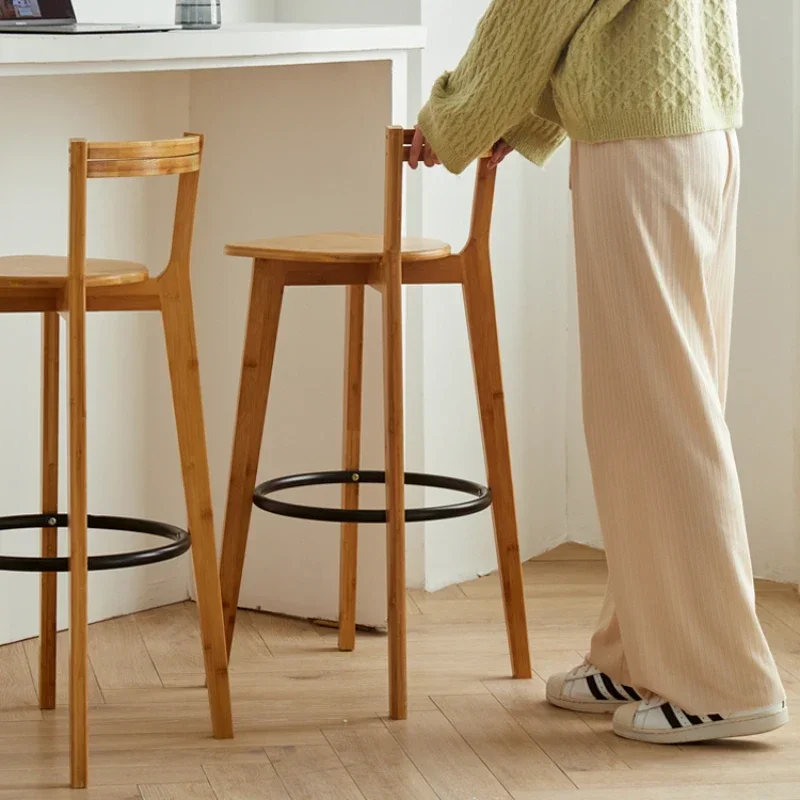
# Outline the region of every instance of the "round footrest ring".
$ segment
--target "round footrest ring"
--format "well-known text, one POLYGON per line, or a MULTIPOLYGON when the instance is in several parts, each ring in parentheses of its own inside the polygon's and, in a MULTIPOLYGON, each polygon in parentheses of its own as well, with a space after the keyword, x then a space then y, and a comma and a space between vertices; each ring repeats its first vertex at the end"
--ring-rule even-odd
MULTIPOLYGON (((276 515, 307 520, 326 522, 368 524, 387 523, 387 511, 383 509, 359 509, 325 508, 300 505, 278 500, 271 496, 277 492, 290 489, 313 486, 354 483, 365 484, 386 484, 386 473, 381 471, 336 471, 312 473, 278 478, 263 483, 256 488, 254 495, 254 504, 259 508, 276 515)), ((492 502, 491 489, 476 483, 455 478, 417 473, 405 473, 405 485, 451 490, 469 495, 473 498, 464 502, 429 508, 406 509, 405 517, 406 522, 438 521, 476 514, 488 508, 492 502)))
MULTIPOLYGON (((169 540, 169 544, 151 549, 126 553, 92 556, 88 558, 88 571, 104 571, 143 566, 173 559, 187 552, 191 546, 191 540, 188 532, 175 526, 153 521, 121 517, 88 515, 87 522, 89 528, 114 531, 146 534, 160 537, 169 540)), ((0 556, 0 571, 38 573, 69 572, 69 557, 44 558, 36 557, 0 556)), ((0 531, 10 531, 46 528, 58 529, 68 527, 68 514, 34 514, 0 517, 0 531)))

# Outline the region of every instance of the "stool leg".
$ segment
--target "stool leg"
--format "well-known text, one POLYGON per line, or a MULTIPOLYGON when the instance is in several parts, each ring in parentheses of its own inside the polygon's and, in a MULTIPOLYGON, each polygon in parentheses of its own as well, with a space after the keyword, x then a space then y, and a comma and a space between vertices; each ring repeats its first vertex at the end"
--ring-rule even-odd
POLYGON ((385 426, 387 521, 387 574, 390 684, 390 713, 393 720, 407 719, 407 674, 405 528, 404 440, 402 315, 402 289, 399 269, 394 271, 397 280, 389 280, 383 289, 385 426))
MULTIPOLYGON (((343 446, 343 470, 356 472, 360 467, 360 460, 362 425, 365 286, 361 285, 348 286, 346 318, 347 328, 345 355, 344 437, 343 446)), ((358 525, 353 523, 342 523, 341 530, 340 561, 339 651, 351 651, 355 648, 358 547, 358 525)), ((343 509, 357 509, 359 505, 359 482, 352 481, 345 484, 342 491, 343 509)))
MULTIPOLYGON (((59 431, 59 350, 60 317, 56 312, 48 312, 43 315, 42 454, 42 513, 54 515, 58 513, 59 431)), ((41 577, 39 676, 39 700, 41 709, 54 709, 56 704, 57 622, 57 573, 43 573, 41 577)), ((44 559, 58 556, 58 529, 45 527, 42 531, 41 552, 44 559)))
POLYGON ((71 787, 86 788, 88 780, 88 567, 86 384, 86 241, 85 237, 87 142, 73 141, 70 146, 70 197, 69 268, 66 292, 68 323, 68 404, 69 497, 70 639, 69 701, 71 787))
POLYGON ((228 656, 231 651, 253 504, 253 497, 263 436, 284 289, 283 274, 279 267, 256 261, 254 265, 249 313, 247 326, 226 512, 220 571, 228 656))
POLYGON ((192 550, 213 733, 216 739, 233 738, 231 702, 215 538, 207 452, 191 287, 188 277, 178 276, 169 271, 161 281, 161 303, 176 420, 189 527, 192 537, 192 550))
POLYGON ((69 526, 70 548, 70 705, 71 787, 84 788, 88 780, 88 687, 87 683, 88 637, 88 589, 86 407, 85 318, 86 311, 85 286, 82 281, 70 280, 68 321, 69 339, 68 355, 69 371, 69 526))
POLYGON ((489 484, 493 493, 493 515, 504 606, 514 678, 531 678, 531 669, 523 581, 520 557, 512 472, 506 416, 491 266, 488 254, 474 248, 466 254, 463 288, 479 403, 489 484))

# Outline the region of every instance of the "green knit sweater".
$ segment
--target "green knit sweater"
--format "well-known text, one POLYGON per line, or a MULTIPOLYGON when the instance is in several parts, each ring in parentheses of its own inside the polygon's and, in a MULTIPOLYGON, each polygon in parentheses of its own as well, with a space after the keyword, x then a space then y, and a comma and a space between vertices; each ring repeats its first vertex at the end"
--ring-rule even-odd
POLYGON ((680 135, 735 128, 741 124, 742 92, 735 0, 494 0, 480 23, 469 50, 456 70, 442 76, 433 88, 431 98, 420 114, 419 124, 444 165, 457 174, 502 137, 532 162, 543 164, 568 136, 583 143, 680 135))

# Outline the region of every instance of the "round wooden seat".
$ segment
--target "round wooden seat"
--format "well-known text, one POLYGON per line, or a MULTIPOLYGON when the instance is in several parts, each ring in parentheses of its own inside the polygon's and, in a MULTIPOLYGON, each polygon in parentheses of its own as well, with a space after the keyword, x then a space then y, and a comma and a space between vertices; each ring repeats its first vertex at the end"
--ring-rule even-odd
MULTIPOLYGON (((225 251, 227 255, 258 259, 330 263, 361 263, 379 261, 383 253, 383 235, 375 234, 327 233, 282 237, 230 244, 225 251)), ((411 237, 402 240, 403 262, 430 261, 445 258, 451 254, 451 248, 447 243, 436 240, 411 237)))
MULTIPOLYGON (((0 257, 0 289, 58 289, 66 286, 68 270, 68 258, 56 256, 28 255, 0 257)), ((146 281, 149 277, 148 269, 144 265, 134 262, 104 259, 86 259, 86 279, 88 287, 112 286, 133 284, 146 281)))

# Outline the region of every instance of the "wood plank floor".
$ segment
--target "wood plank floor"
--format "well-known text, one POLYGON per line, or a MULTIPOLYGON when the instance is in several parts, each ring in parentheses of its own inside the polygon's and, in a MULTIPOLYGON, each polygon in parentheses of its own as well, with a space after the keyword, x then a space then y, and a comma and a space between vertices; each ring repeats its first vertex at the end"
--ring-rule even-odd
MULTIPOLYGON (((581 659, 601 603, 606 574, 600 555, 571 546, 524 566, 536 678, 523 682, 510 680, 498 580, 491 576, 432 595, 409 592, 410 718, 396 723, 387 719, 386 637, 361 634, 355 654, 336 652, 336 632, 325 627, 246 612, 240 617, 232 665, 237 739, 229 743, 210 739, 196 609, 189 603, 91 626, 91 786, 86 792, 67 790, 68 730, 66 708, 41 713, 36 706, 36 643, 22 643, 0 648, 0 800, 420 800, 684 800, 800 800, 800 722, 763 738, 689 747, 662 748, 616 739, 607 719, 555 710, 544 703, 545 678, 553 671, 571 668, 581 659)), ((759 610, 792 700, 800 698, 800 602, 792 588, 758 582, 759 610)), ((66 676, 62 672, 59 702, 63 701, 66 676)))

